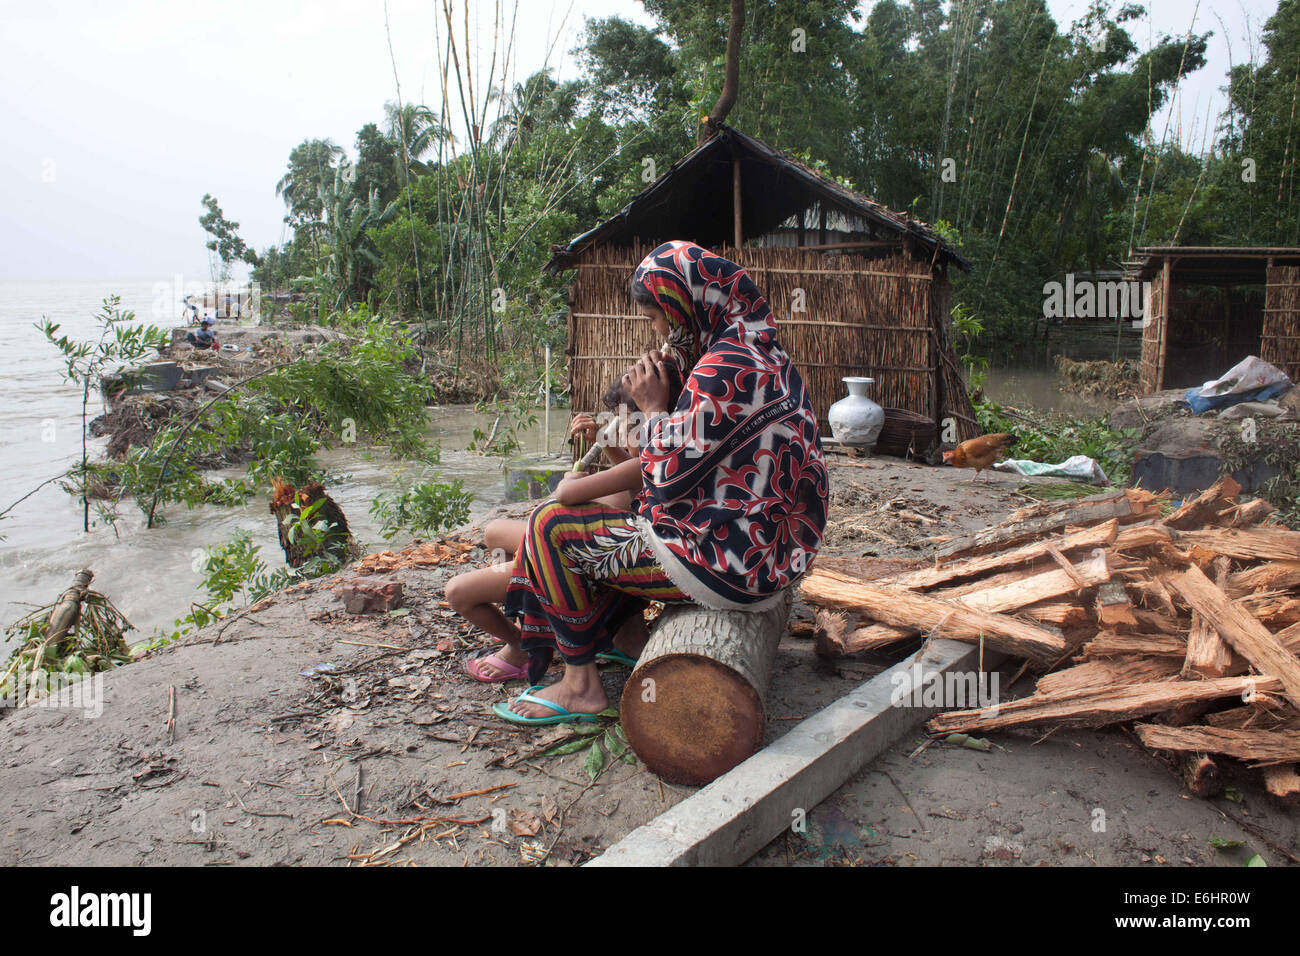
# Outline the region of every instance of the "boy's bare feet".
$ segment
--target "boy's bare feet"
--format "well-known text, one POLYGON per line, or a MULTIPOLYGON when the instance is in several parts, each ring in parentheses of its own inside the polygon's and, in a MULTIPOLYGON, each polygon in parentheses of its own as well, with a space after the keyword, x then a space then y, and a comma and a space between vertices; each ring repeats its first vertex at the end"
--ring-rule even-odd
POLYGON ((505 644, 498 650, 480 659, 477 666, 479 673, 485 678, 500 678, 505 672, 490 658, 495 657, 516 668, 525 667, 528 662, 528 655, 518 646, 505 644))

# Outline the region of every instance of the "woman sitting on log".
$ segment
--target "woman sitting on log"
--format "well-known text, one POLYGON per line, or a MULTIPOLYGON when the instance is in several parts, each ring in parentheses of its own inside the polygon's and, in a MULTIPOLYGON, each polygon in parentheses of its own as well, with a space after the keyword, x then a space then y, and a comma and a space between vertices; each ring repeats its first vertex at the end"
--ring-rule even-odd
POLYGON ((821 543, 826 519, 828 480, 817 430, 817 419, 801 379, 775 338, 776 326, 766 301, 743 268, 690 242, 676 241, 663 244, 642 261, 632 279, 632 299, 660 337, 669 340, 674 356, 648 353, 624 377, 628 393, 647 417, 638 463, 643 486, 627 512, 599 502, 571 505, 548 501, 533 512, 513 566, 505 600, 505 615, 520 619, 521 647, 528 654, 530 689, 513 702, 494 706, 497 715, 516 723, 543 724, 592 719, 609 704, 593 659, 609 647, 619 627, 648 601, 697 604, 714 609, 761 610, 781 600, 782 594, 809 566, 821 543), (664 362, 678 358, 688 377, 675 407, 670 407, 664 362), (545 688, 537 684, 558 649, 566 665, 562 680, 545 688))

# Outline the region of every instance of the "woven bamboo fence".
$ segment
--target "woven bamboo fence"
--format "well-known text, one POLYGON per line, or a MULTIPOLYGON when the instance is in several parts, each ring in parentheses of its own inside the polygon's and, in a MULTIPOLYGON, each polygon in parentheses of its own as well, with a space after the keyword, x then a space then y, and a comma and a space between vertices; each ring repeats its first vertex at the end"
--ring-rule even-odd
POLYGON ((1268 269, 1263 328, 1261 336, 1260 357, 1287 373, 1293 382, 1300 382, 1300 266, 1275 266, 1268 269))
MULTIPOLYGON (((847 393, 840 380, 844 376, 867 376, 876 380, 869 394, 880 405, 917 412, 939 422, 951 414, 963 439, 978 433, 966 391, 948 342, 945 310, 949 301, 946 279, 934 275, 926 262, 899 255, 870 260, 854 255, 832 255, 787 248, 718 249, 718 253, 743 265, 765 297, 776 319, 779 343, 787 350, 805 383, 826 435, 825 418, 828 407, 847 393)), ((600 395, 640 354, 658 344, 647 320, 634 314, 628 288, 633 271, 653 246, 641 244, 631 248, 596 247, 581 256, 570 291, 569 347, 572 408, 598 411, 600 395)))

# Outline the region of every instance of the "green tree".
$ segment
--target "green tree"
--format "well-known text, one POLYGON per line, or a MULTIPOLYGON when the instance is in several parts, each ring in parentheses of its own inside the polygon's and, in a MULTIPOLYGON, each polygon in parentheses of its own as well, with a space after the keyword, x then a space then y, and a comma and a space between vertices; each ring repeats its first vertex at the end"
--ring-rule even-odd
POLYGON ((213 237, 206 244, 206 248, 215 253, 220 264, 219 275, 214 275, 214 280, 225 281, 229 279, 231 266, 234 261, 244 261, 253 266, 258 265, 258 257, 254 250, 250 249, 238 234, 239 223, 226 219, 215 197, 210 194, 205 194, 201 202, 206 211, 199 219, 200 226, 213 237))

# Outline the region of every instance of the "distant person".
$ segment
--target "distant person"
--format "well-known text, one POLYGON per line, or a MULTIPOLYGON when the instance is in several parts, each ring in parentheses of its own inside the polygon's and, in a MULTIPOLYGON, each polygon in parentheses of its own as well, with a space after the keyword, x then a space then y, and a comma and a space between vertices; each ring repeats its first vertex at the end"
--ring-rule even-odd
POLYGON ((184 304, 183 317, 187 324, 193 324, 197 325, 199 322, 198 310, 197 306, 192 300, 192 296, 186 295, 184 298, 184 304))
POLYGON ((198 349, 207 349, 218 350, 219 346, 216 337, 214 320, 205 315, 197 332, 187 332, 187 341, 194 347, 198 349))

